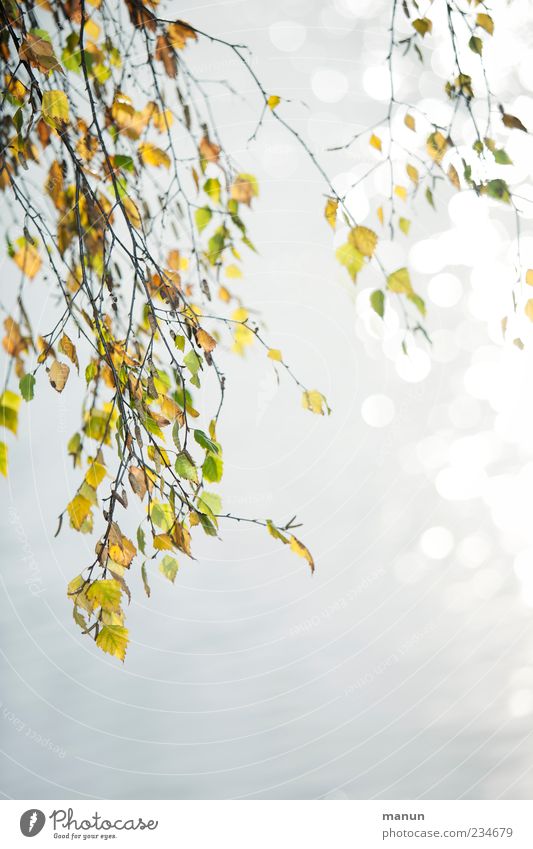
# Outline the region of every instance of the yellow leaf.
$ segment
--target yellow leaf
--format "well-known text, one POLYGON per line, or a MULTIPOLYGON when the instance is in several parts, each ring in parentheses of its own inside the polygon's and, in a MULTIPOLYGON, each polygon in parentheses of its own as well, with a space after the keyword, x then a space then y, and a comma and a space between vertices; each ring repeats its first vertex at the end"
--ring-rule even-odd
POLYGON ((404 122, 407 127, 414 132, 416 129, 415 118, 414 120, 413 116, 408 113, 407 113, 404 118, 404 122))
POLYGON ((526 282, 528 285, 533 286, 533 269, 528 269, 526 273, 526 282))
POLYGON ((364 257, 372 257, 376 247, 378 240, 377 234, 369 228, 362 226, 357 226, 351 230, 349 237, 349 241, 364 257))
POLYGON ((5 390, 0 397, 0 425, 16 434, 18 427, 18 413, 21 401, 21 397, 9 390, 5 390))
POLYGON ((383 225, 384 219, 383 207, 381 205, 377 210, 377 214, 378 220, 381 225, 383 225))
POLYGON ((94 42, 97 42, 101 31, 99 25, 90 18, 87 18, 85 25, 85 33, 89 39, 90 39, 94 42))
POLYGON ((369 144, 375 148, 379 151, 383 150, 382 149, 382 144, 380 138, 378 137, 374 134, 373 133, 370 137, 369 144))
POLYGON ((170 44, 175 48, 179 49, 183 49, 186 45, 187 40, 197 40, 197 35, 194 29, 184 21, 179 20, 174 23, 171 23, 168 28, 168 36, 170 44))
POLYGON ((237 279, 242 277, 242 271, 236 264, 231 264, 226 267, 225 272, 226 276, 231 279, 237 279))
POLYGON ((400 185, 396 185, 394 188, 395 194, 400 197, 403 201, 406 201, 407 197, 407 190, 404 186, 400 185))
POLYGON ((305 545, 302 543, 295 537, 292 534, 290 537, 290 546, 291 550, 295 552, 299 556, 305 559, 308 563, 311 569, 311 573, 314 573, 314 569, 315 569, 313 557, 305 545))
POLYGON ((33 279, 38 272, 41 266, 41 259, 35 246, 25 239, 21 239, 18 243, 20 246, 13 256, 13 259, 16 264, 27 277, 33 279))
POLYGON ((129 639, 129 633, 127 628, 117 625, 104 625, 101 629, 96 639, 96 644, 103 651, 112 655, 123 661, 124 660, 129 639))
POLYGON ((137 207, 133 200, 127 196, 124 196, 121 201, 122 204, 130 223, 135 228, 140 230, 142 222, 141 216, 137 207))
POLYGON ((58 348, 60 352, 65 354, 79 370, 79 364, 75 346, 68 336, 64 333, 59 343, 58 348))
POLYGON ((4 443, 0 441, 0 472, 3 476, 7 476, 8 472, 8 446, 4 443))
POLYGON ((408 269, 406 268, 400 268, 388 276, 387 281, 387 286, 390 291, 401 294, 413 295, 413 290, 408 269))
POLYGON ((74 498, 67 506, 67 511, 70 518, 70 525, 77 530, 80 530, 84 522, 90 513, 92 505, 90 501, 82 495, 78 494, 74 498))
POLYGON ((448 177, 453 186, 458 190, 460 190, 460 182, 459 177, 457 171, 454 166, 450 164, 448 171, 448 177))
POLYGON ((529 299, 526 304, 524 310, 526 316, 530 319, 528 320, 533 321, 533 299, 529 299))
POLYGON ((325 398, 322 394, 316 390, 305 390, 302 395, 302 406, 308 410, 315 414, 323 415, 327 411, 329 416, 330 411, 325 398))
POLYGON ((93 602, 95 607, 100 607, 105 610, 111 612, 118 612, 120 607, 122 592, 120 583, 114 579, 98 580, 91 584, 86 593, 88 599, 93 602))
POLYGON ((426 148, 428 153, 434 161, 440 164, 444 156, 449 145, 448 140, 438 130, 429 135, 426 144, 426 148))
POLYGON ((276 95, 270 95, 267 99, 267 103, 271 110, 274 110, 281 101, 280 97, 276 95))
POLYGON ((483 13, 479 13, 476 19, 476 23, 485 30, 488 34, 493 35, 494 29, 494 23, 490 15, 483 13))
POLYGON ((108 538, 109 544, 109 554, 112 560, 122 566, 128 568, 137 552, 137 550, 131 541, 122 534, 117 524, 113 521, 108 538))
POLYGON ((267 356, 271 359, 275 361, 282 362, 282 354, 280 350, 276 349, 270 349, 268 352, 267 356))
POLYGON ((406 171, 409 177, 415 185, 418 184, 419 176, 419 171, 411 164, 406 165, 406 171))
POLYGON ((325 206, 324 215, 327 221, 333 230, 337 229, 336 228, 336 221, 337 217, 338 201, 332 198, 328 198, 325 206))
POLYGON ((69 104, 65 93, 60 90, 44 91, 41 106, 41 113, 44 121, 50 126, 55 129, 60 130, 69 122, 69 104))
POLYGON ((153 536, 153 545, 156 550, 171 550, 174 546, 173 540, 171 536, 166 533, 161 534, 153 536))
POLYGON ((93 461, 90 465, 85 475, 85 480, 93 489, 97 489, 97 488, 105 477, 107 473, 105 466, 99 462, 93 461))
POLYGON ((167 153, 150 143, 146 142, 139 145, 139 153, 142 160, 145 164, 155 166, 157 167, 162 166, 168 169, 170 167, 171 161, 167 153))
POLYGON ((249 314, 247 310, 243 307, 238 307, 232 314, 231 318, 235 321, 239 322, 243 322, 247 320, 249 314))
POLYGON ((49 380, 52 387, 58 392, 62 392, 69 376, 70 369, 67 365, 56 360, 55 359, 48 371, 49 380))
POLYGON ((88 598, 86 592, 88 584, 81 575, 79 575, 70 581, 67 587, 67 594, 75 606, 79 606, 90 613, 95 609, 96 603, 95 601, 88 598))

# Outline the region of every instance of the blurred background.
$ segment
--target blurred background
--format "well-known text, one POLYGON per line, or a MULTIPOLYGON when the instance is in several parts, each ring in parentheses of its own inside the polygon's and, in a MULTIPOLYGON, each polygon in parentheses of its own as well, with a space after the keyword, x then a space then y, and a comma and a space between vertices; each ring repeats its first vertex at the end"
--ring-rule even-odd
MULTIPOLYGON (((315 556, 316 572, 257 527, 224 523, 221 542, 198 538, 195 561, 182 560, 173 586, 151 565, 152 598, 145 598, 139 573, 131 576, 133 599, 127 616, 131 639, 125 666, 96 650, 73 624, 65 585, 90 559, 95 542, 66 529, 54 540, 58 516, 76 486, 65 444, 78 425, 83 380, 73 380, 59 398, 46 386, 22 412, 19 438, 10 442, 12 477, 2 488, 3 593, 0 721, 3 795, 15 798, 531 798, 533 774, 533 455, 532 350, 522 318, 513 319, 525 350, 503 341, 500 323, 508 308, 516 253, 514 223, 495 202, 444 191, 436 212, 420 204, 408 239, 382 247, 396 268, 408 261, 416 288, 427 301, 432 348, 417 338, 402 355, 399 321, 391 311, 385 323, 370 311, 368 297, 376 282, 369 270, 355 287, 334 258, 335 238, 322 216, 327 188, 294 138, 268 116, 254 143, 247 143, 260 115, 260 102, 243 68, 229 51, 203 42, 186 50, 191 67, 206 80, 230 80, 234 93, 213 82, 210 89, 223 140, 240 167, 257 175, 261 194, 248 221, 259 254, 247 256, 242 286, 246 304, 264 317, 268 337, 305 384, 324 391, 333 412, 329 419, 308 414, 288 380, 279 382, 263 350, 223 361, 228 377, 227 405, 219 436, 225 450, 224 509, 283 522, 296 513, 305 526, 298 532, 315 556)), ((288 99, 277 108, 319 156, 338 189, 345 192, 376 159, 367 137, 342 154, 325 152, 381 118, 387 109, 388 0, 251 0, 199 3, 164 3, 168 14, 225 39, 250 46, 252 63, 267 91, 288 99)), ((495 15, 497 47, 484 50, 495 93, 526 125, 533 126, 533 72, 528 49, 533 33, 531 5, 517 0, 495 15)), ((439 111, 452 59, 436 38, 424 66, 408 56, 398 67, 398 97, 439 111)), ((506 148, 514 163, 505 177, 522 197, 531 197, 531 137, 515 132, 506 148)), ((347 200, 360 222, 375 228, 375 203, 383 189, 380 172, 349 193, 347 200)), ((526 205, 520 242, 524 267, 533 266, 533 240, 526 205)), ((42 303, 34 280, 37 313, 43 329, 49 328, 54 300, 42 303)), ((5 287, 12 267, 4 261, 5 287)))

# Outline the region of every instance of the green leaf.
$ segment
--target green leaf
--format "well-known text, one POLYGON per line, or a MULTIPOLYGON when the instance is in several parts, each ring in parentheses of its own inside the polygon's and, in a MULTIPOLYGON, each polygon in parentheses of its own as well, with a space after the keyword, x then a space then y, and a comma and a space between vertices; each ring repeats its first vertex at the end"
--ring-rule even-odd
POLYGON ((199 429, 194 429, 194 438, 197 443, 207 451, 217 454, 219 453, 219 448, 218 444, 212 441, 203 431, 199 429))
POLYGON ((34 388, 36 380, 33 374, 28 373, 21 378, 19 382, 19 386, 23 399, 28 402, 34 398, 34 388))
POLYGON ((222 512, 222 501, 220 495, 204 491, 201 496, 198 502, 199 506, 207 507, 207 511, 211 513, 215 517, 222 512))
POLYGON ((188 353, 184 358, 184 364, 189 370, 193 376, 196 376, 198 371, 201 367, 202 361, 194 349, 191 349, 188 353))
POLYGON ((280 541, 285 544, 289 544, 289 539, 283 534, 279 530, 274 524, 271 519, 267 519, 267 528, 270 535, 274 538, 280 541))
POLYGON ((210 452, 207 454, 202 467, 203 478, 210 483, 218 483, 222 479, 223 473, 223 462, 220 456, 213 454, 210 452))
POLYGON ((468 43, 470 49, 475 53, 482 56, 483 47, 483 43, 482 39, 477 36, 472 35, 468 43))
POLYGON ((146 566, 146 562, 143 562, 141 569, 141 575, 146 596, 149 598, 151 594, 151 589, 148 583, 147 576, 146 566))
POLYGON ((143 530, 140 525, 137 530, 137 539, 138 547, 141 553, 144 554, 146 553, 145 548, 145 535, 143 530))
POLYGON ((169 580, 174 583, 178 570, 179 566, 177 560, 169 555, 165 555, 160 563, 159 568, 160 572, 169 580))
POLYGON ((378 290, 373 291, 370 297, 370 302, 373 310, 382 318, 384 317, 385 303, 385 296, 382 290, 378 289, 378 290))
POLYGON ((204 207, 196 210, 195 213, 195 220, 198 231, 201 233, 209 223, 212 217, 212 213, 209 207, 204 207))
POLYGON ((493 152, 494 158, 496 163, 502 165, 506 165, 513 164, 511 159, 508 155, 504 149, 495 149, 493 152))
POLYGON ((486 187, 488 196, 506 203, 510 203, 510 191, 506 182, 501 179, 496 179, 488 182, 486 187))
POLYGON ((175 463, 175 471, 180 477, 198 484, 198 476, 196 467, 186 452, 182 452, 177 457, 175 463))
POLYGON ((406 237, 409 233, 411 221, 403 217, 399 217, 399 227, 406 237))
POLYGON ((408 295, 409 300, 416 306, 420 313, 424 316, 426 315, 426 309, 424 300, 420 296, 413 292, 413 293, 408 295))

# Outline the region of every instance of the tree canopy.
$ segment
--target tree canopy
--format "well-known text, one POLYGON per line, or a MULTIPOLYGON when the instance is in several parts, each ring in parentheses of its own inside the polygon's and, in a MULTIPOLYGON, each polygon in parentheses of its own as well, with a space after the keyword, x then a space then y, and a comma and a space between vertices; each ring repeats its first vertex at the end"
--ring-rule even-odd
MULTIPOLYGON (((9 214, 4 233, 13 271, 18 268, 19 284, 13 306, 5 309, 3 346, 8 358, 6 385, 0 400, 0 424, 16 435, 20 410, 47 384, 57 393, 67 392, 73 370, 87 385, 78 428, 66 445, 80 481, 58 520, 82 534, 97 534, 94 558, 67 586, 76 624, 104 651, 124 661, 129 637, 123 608, 130 600, 127 573, 139 563, 147 596, 151 595, 145 562, 155 558, 163 575, 174 583, 181 556, 192 557, 194 533, 217 536, 221 521, 254 521, 314 568, 313 556, 295 533, 297 523, 226 514, 222 501, 223 448, 217 436, 227 378, 217 363, 217 347, 229 345, 237 356, 253 345, 262 348, 275 369, 294 383, 302 405, 313 414, 329 415, 328 401, 318 389, 304 384, 265 335, 236 286, 247 251, 254 251, 249 212, 261 201, 257 177, 242 171, 226 152, 212 113, 209 92, 188 61, 199 40, 222 46, 247 71, 257 95, 258 118, 252 141, 267 119, 279 122, 324 179, 325 202, 317 198, 317 212, 337 234, 336 257, 353 282, 372 280, 371 307, 382 320, 389 309, 398 310, 404 327, 404 352, 418 334, 430 345, 424 300, 408 267, 390 267, 380 253, 381 241, 409 238, 410 217, 422 202, 431 212, 444 192, 468 190, 506 205, 520 227, 519 199, 506 180, 504 168, 512 163, 505 146, 509 134, 528 132, 521 120, 495 99, 484 59, 485 44, 498 36, 486 3, 435 0, 423 16, 416 0, 392 0, 387 65, 391 92, 382 119, 336 146, 338 151, 363 142, 373 158, 360 183, 382 168, 388 175, 389 194, 376 198, 370 221, 358 222, 328 176, 326 151, 315 152, 290 122, 290 105, 260 81, 246 48, 201 31, 191 23, 161 17, 157 0, 22 2, 1 2, 0 47, 4 64, 1 120, 0 186, 9 214), (449 118, 444 122, 397 97, 395 79, 403 54, 415 55, 423 65, 436 28, 448 38, 454 65, 442 94, 449 118), (44 336, 34 334, 29 306, 45 283, 56 294, 56 322, 44 336), (147 508, 134 541, 121 531, 121 515, 133 496, 147 508), (202 394, 197 393, 210 380, 218 392, 202 394)), ((533 271, 522 270, 518 250, 514 310, 520 306, 533 320, 533 300, 522 297, 522 282, 533 284, 533 271)), ((0 442, 0 470, 7 475, 8 446, 0 442)))

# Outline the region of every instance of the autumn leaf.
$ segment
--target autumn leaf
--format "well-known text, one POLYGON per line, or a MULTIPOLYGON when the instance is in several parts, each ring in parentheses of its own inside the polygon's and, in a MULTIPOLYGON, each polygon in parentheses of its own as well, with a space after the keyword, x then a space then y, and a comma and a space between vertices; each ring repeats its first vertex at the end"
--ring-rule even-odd
POLYGON ((216 340, 207 332, 201 328, 196 332, 196 338, 198 343, 203 350, 208 353, 212 352, 216 346, 216 340))
POLYGON ((203 136, 199 144, 199 150, 201 157, 205 162, 212 163, 217 163, 219 159, 219 155, 221 150, 220 146, 210 141, 207 136, 203 136))
POLYGON ((21 239, 17 241, 18 249, 13 256, 13 260, 21 270, 28 278, 33 279, 38 272, 41 266, 41 260, 37 248, 30 242, 25 239, 21 239))
POLYGON ((119 660, 124 661, 129 639, 129 633, 126 627, 118 625, 105 625, 100 630, 96 639, 96 644, 101 650, 118 658, 119 660))
POLYGON ((290 546, 291 550, 295 552, 299 556, 305 559, 309 565, 313 575, 315 568, 313 557, 305 545, 294 536, 292 534, 290 537, 290 546))
POLYGON ((95 607, 100 607, 106 611, 117 612, 120 608, 122 594, 122 590, 118 581, 114 579, 103 579, 94 581, 86 591, 87 598, 93 602, 95 607))
POLYGON ((8 446, 4 442, 0 442, 0 472, 3 476, 7 477, 8 471, 8 446))
POLYGON ((67 510, 70 520, 71 526, 79 531, 82 527, 85 521, 91 512, 92 506, 91 502, 85 497, 83 495, 77 494, 67 506, 67 510))
POLYGON ((428 136, 426 147, 428 153, 433 160, 439 164, 441 163, 449 146, 448 139, 439 131, 435 131, 428 136))
POLYGON ((413 295, 413 290, 408 269, 406 268, 401 268, 390 274, 387 279, 387 288, 394 293, 410 295, 413 295))
POLYGON ((59 343, 58 348, 59 351, 67 356, 76 367, 79 372, 79 364, 76 350, 75 346, 67 334, 63 333, 62 337, 59 343))
POLYGON ((369 144, 379 151, 381 152, 382 148, 382 146, 381 139, 377 136, 375 134, 371 134, 369 141, 369 144))
POLYGON ((231 187, 231 197, 235 200, 250 205, 253 198, 258 196, 259 192, 259 188, 257 180, 252 174, 238 174, 235 178, 231 187))
POLYGON ((19 54, 22 61, 29 62, 32 66, 45 73, 52 71, 61 71, 63 70, 54 53, 53 47, 49 39, 48 34, 38 30, 33 30, 25 36, 19 48, 19 54))
POLYGON ((48 371, 48 375, 51 386, 59 393, 63 391, 69 376, 70 370, 67 365, 56 360, 55 359, 48 371))
POLYGON ((476 22, 478 26, 482 27, 489 35, 493 35, 494 31, 494 23, 490 15, 483 13, 479 13, 476 18, 476 22))
POLYGON ((327 221, 333 230, 337 229, 336 228, 337 213, 338 205, 338 201, 333 198, 328 198, 325 206, 324 215, 327 221))
POLYGON ((174 23, 171 23, 168 28, 168 38, 170 43, 174 48, 181 49, 185 48, 187 40, 197 40, 197 35, 194 29, 184 21, 179 20, 174 23))
POLYGON ((140 157, 144 164, 151 165, 157 167, 161 166, 167 169, 170 167, 171 161, 167 153, 150 143, 146 142, 140 144, 138 149, 140 157))
POLYGON ((128 476, 131 487, 133 491, 142 501, 147 491, 146 474, 144 470, 135 466, 131 466, 129 469, 128 476))
POLYGON ((357 226, 350 231, 349 238, 350 243, 364 256, 370 258, 374 253, 378 240, 377 234, 369 228, 362 226, 357 226))
POLYGON ((281 101, 280 97, 276 95, 270 95, 267 99, 267 103, 270 109, 273 110, 277 107, 281 101))
POLYGON ((282 353, 279 349, 269 349, 268 353, 267 354, 268 358, 278 362, 283 362, 282 353))
POLYGON ((0 425, 16 434, 18 427, 18 414, 22 398, 10 390, 5 390, 0 397, 0 425))
POLYGON ((62 130, 69 121, 69 104, 65 93, 60 90, 44 91, 41 106, 41 112, 43 119, 48 125, 57 130, 62 130))
POLYGON ((330 411, 325 398, 321 393, 316 390, 305 390, 302 395, 302 406, 306 409, 315 414, 324 415, 326 411, 329 416, 330 411))

